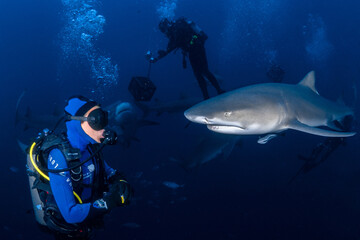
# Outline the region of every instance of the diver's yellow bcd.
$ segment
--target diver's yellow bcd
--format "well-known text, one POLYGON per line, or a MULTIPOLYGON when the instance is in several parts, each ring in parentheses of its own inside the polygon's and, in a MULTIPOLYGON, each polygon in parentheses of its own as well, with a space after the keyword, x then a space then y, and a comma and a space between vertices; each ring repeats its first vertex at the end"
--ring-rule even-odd
MULTIPOLYGON (((31 162, 36 171, 44 178, 48 181, 50 181, 50 178, 39 169, 34 160, 33 155, 33 150, 36 145, 36 142, 34 142, 31 146, 30 148, 29 155, 31 162)), ((82 200, 78 194, 74 191, 73 192, 73 193, 76 198, 81 205, 83 203, 82 200)), ((37 157, 39 156, 37 155, 36 155, 37 157)))

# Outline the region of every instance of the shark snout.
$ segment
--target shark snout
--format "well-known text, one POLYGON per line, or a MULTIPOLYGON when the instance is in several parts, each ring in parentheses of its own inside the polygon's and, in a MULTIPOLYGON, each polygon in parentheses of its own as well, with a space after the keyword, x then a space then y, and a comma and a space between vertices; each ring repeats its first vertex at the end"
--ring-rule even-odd
POLYGON ((212 123, 211 119, 210 119, 207 117, 194 114, 191 113, 191 111, 185 111, 184 114, 185 117, 189 120, 193 122, 199 123, 202 124, 210 124, 212 123))
POLYGON ((189 120, 191 121, 195 121, 195 119, 196 119, 200 116, 198 116, 194 114, 189 110, 188 110, 184 112, 184 116, 189 120))

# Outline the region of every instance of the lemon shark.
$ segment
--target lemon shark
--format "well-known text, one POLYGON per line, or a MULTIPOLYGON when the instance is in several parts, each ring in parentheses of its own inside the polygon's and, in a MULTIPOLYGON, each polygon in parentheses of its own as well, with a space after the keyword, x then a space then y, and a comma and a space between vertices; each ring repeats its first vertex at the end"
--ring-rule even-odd
POLYGON ((342 132, 342 120, 349 116, 353 116, 353 111, 349 108, 339 103, 333 102, 321 97, 315 87, 315 73, 312 71, 306 75, 304 79, 297 84, 272 83, 258 84, 252 85, 234 90, 198 103, 184 112, 185 117, 189 120, 196 123, 207 125, 208 129, 219 133, 241 135, 267 135, 258 141, 258 143, 265 143, 274 137, 278 133, 286 130, 291 129, 315 135, 330 137, 349 137, 355 135, 355 132, 342 132))

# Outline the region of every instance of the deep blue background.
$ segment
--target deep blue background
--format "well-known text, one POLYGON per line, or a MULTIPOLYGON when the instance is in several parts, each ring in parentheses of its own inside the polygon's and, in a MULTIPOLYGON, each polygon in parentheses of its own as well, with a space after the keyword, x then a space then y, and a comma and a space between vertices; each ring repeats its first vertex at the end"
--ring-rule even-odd
MULTIPOLYGON (((126 209, 116 209, 106 220, 106 230, 98 233, 98 238, 119 239, 360 239, 360 141, 358 135, 347 140, 347 145, 336 150, 327 161, 309 173, 301 176, 291 184, 287 182, 303 164, 296 156, 301 153, 307 155, 324 138, 297 132, 289 132, 265 145, 258 145, 255 137, 243 137, 242 147, 235 148, 230 158, 225 161, 213 161, 192 172, 186 172, 168 159, 191 148, 190 139, 194 134, 208 131, 202 126, 193 124, 184 131, 187 121, 181 114, 152 116, 148 118, 160 122, 160 126, 141 129, 138 134, 141 142, 132 144, 130 148, 105 148, 104 154, 112 166, 125 172, 136 190, 136 201, 126 209), (162 181, 174 181, 185 186, 175 191, 162 185, 162 181), (122 225, 131 222, 141 226, 133 229, 122 225)), ((0 2, 0 90, 2 138, 0 142, 2 157, 0 184, 2 191, 0 203, 0 239, 50 239, 37 229, 33 215, 26 212, 32 208, 25 169, 25 156, 18 148, 15 138, 33 134, 14 127, 16 101, 23 90, 28 89, 21 106, 24 112, 29 105, 34 114, 52 112, 55 106, 62 108, 66 97, 80 93, 101 100, 105 105, 118 100, 132 100, 126 88, 132 76, 146 74, 148 65, 144 58, 145 51, 165 48, 167 41, 157 28, 159 17, 156 11, 160 1, 140 0, 136 1, 104 0, 94 8, 107 19, 104 31, 96 43, 96 47, 108 55, 119 68, 119 83, 105 90, 100 96, 89 91, 96 85, 89 75, 89 69, 69 66, 62 60, 60 34, 64 24, 64 11, 61 1, 36 0, 30 1, 18 0, 0 2), (10 171, 11 166, 19 171, 10 171)), ((179 0, 174 14, 194 20, 209 36, 206 46, 210 69, 222 77, 221 85, 227 90, 250 84, 267 82, 266 71, 269 66, 268 51, 277 51, 276 61, 286 70, 284 82, 297 84, 309 70, 316 70, 318 92, 323 96, 335 100, 343 93, 346 104, 354 107, 357 118, 359 114, 359 98, 355 98, 353 88, 360 89, 360 32, 358 26, 360 19, 360 3, 356 1, 319 0, 291 1, 179 0), (321 60, 314 60, 305 52, 310 39, 308 32, 314 25, 309 24, 309 14, 321 20, 319 24, 325 29, 326 39, 331 45, 331 51, 321 60)), ((178 53, 170 56, 153 66, 151 77, 158 87, 155 97, 164 101, 177 99, 181 95, 202 96, 190 68, 184 71, 181 66, 181 57, 178 53)))

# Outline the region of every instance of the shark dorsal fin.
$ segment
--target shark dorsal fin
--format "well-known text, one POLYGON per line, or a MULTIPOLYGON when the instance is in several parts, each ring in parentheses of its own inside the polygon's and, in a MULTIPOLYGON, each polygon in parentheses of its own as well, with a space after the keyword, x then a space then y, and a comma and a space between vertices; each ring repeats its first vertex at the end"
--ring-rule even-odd
POLYGON ((314 91, 317 94, 319 94, 315 87, 315 72, 313 71, 309 72, 299 83, 299 85, 302 85, 307 87, 314 91))

